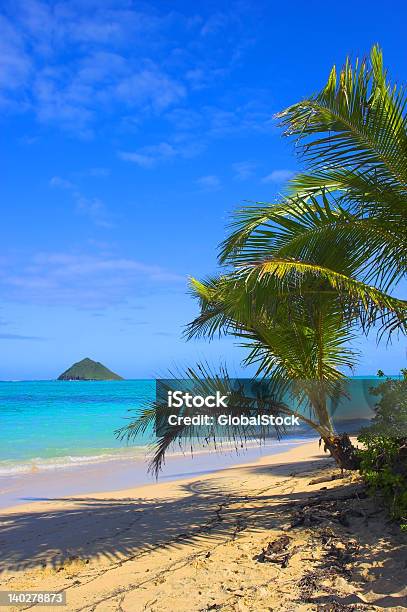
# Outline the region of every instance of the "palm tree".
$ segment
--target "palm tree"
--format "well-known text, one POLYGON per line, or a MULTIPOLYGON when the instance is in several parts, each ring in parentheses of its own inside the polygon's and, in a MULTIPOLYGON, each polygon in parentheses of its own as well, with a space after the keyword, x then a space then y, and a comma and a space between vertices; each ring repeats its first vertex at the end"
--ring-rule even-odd
MULTIPOLYGON (((393 290, 406 273, 407 250, 407 122, 405 88, 391 85, 387 78, 380 49, 374 45, 369 61, 356 62, 354 68, 348 59, 338 78, 334 67, 325 86, 320 93, 295 104, 277 115, 287 135, 296 137, 297 149, 305 165, 305 172, 298 174, 288 185, 289 194, 276 204, 247 206, 237 212, 232 232, 221 248, 220 263, 235 266, 260 266, 272 259, 276 270, 285 268, 288 259, 302 274, 304 262, 310 264, 309 273, 323 276, 335 287, 335 273, 342 273, 352 282, 356 280, 371 284, 384 291, 393 290), (343 260, 350 250, 353 257, 343 260)), ((405 318, 396 322, 392 318, 388 330, 405 326, 405 318)), ((344 293, 349 289, 343 285, 344 293)))
MULTIPOLYGON (((315 428, 338 463, 344 467, 354 466, 354 456, 348 438, 337 436, 326 403, 337 391, 344 366, 352 366, 357 355, 348 347, 359 327, 366 333, 373 327, 382 333, 404 333, 406 329, 407 302, 392 295, 406 272, 407 246, 407 139, 404 89, 390 85, 384 70, 381 51, 375 45, 369 61, 357 62, 354 67, 347 61, 338 78, 334 67, 322 92, 290 107, 278 115, 287 135, 295 136, 306 169, 290 182, 287 193, 275 204, 257 203, 237 211, 230 235, 221 246, 220 262, 224 269, 218 277, 201 282, 191 280, 192 293, 200 301, 200 314, 187 328, 187 338, 199 336, 212 337, 216 334, 231 334, 249 350, 245 364, 257 364, 257 375, 279 382, 290 379, 295 382, 310 406, 310 417, 300 416, 315 428)), ((182 429, 159 440, 152 464, 158 469, 170 444, 186 432, 182 429)), ((130 438, 151 419, 154 411, 147 412, 121 433, 130 438)))

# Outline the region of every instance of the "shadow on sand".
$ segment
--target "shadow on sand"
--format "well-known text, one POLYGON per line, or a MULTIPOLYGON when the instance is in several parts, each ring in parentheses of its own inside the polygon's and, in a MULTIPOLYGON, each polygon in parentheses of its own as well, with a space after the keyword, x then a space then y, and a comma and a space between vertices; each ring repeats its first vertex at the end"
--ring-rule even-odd
MULTIPOLYGON (((256 466, 232 468, 224 472, 228 484, 222 491, 222 478, 208 478, 185 483, 175 483, 182 495, 176 498, 153 499, 139 498, 80 497, 49 499, 54 508, 6 514, 0 517, 0 570, 20 570, 46 564, 55 568, 71 557, 84 560, 105 557, 113 561, 124 557, 134 559, 156 548, 181 546, 186 542, 203 541, 230 535, 249 525, 250 529, 257 531, 277 530, 288 523, 295 506, 317 496, 345 496, 351 494, 353 485, 338 485, 328 491, 292 492, 291 475, 304 479, 311 476, 316 465, 321 468, 321 461, 304 462, 288 466, 256 466), (245 476, 253 482, 252 477, 267 474, 288 476, 280 480, 278 492, 274 492, 266 480, 259 478, 258 489, 245 493, 245 476), (233 478, 234 469, 239 469, 241 479, 233 478)), ((383 607, 399 606, 407 603, 391 596, 393 573, 393 555, 407 554, 405 539, 400 534, 397 551, 391 525, 378 540, 376 530, 369 536, 369 530, 358 531, 361 559, 372 567, 377 576, 383 607)), ((383 515, 371 520, 384 521, 383 515)))

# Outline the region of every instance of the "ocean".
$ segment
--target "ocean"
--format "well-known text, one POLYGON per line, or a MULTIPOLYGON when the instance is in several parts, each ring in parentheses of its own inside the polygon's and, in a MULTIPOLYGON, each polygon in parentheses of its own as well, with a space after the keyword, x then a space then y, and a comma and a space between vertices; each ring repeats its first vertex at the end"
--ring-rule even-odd
MULTIPOLYGON (((153 432, 132 441, 131 445, 117 439, 114 431, 127 424, 129 418, 134 417, 144 401, 155 398, 155 380, 95 381, 26 381, 0 382, 0 476, 28 473, 84 464, 90 464, 125 458, 144 458, 149 443, 154 440, 153 432)), ((376 377, 356 377, 350 380, 352 401, 341 411, 344 417, 351 418, 357 406, 359 412, 362 405, 371 406, 372 402, 366 400, 369 387, 380 382, 376 377)), ((315 435, 315 432, 295 430, 296 437, 315 435)))
MULTIPOLYGON (((149 445, 154 439, 153 432, 132 441, 131 446, 115 437, 115 430, 127 424, 129 417, 134 417, 144 401, 155 397, 155 380, 127 380, 121 381, 26 381, 0 382, 0 509, 14 506, 30 501, 38 501, 77 495, 128 489, 155 482, 154 476, 148 472, 149 445)), ((230 448, 221 453, 208 452, 207 447, 184 454, 178 449, 168 455, 160 480, 175 480, 199 475, 258 459, 262 456, 286 451, 301 441, 291 438, 278 443, 254 444, 243 452, 230 448)), ((308 441, 304 435, 301 442, 308 441)))
POLYGON ((144 453, 147 444, 152 441, 152 435, 134 440, 131 447, 117 440, 113 431, 127 424, 130 409, 137 409, 144 401, 154 397, 155 380, 99 381, 53 381, 24 381, 0 382, 0 475, 28 472, 38 469, 51 469, 83 463, 90 463, 144 453))

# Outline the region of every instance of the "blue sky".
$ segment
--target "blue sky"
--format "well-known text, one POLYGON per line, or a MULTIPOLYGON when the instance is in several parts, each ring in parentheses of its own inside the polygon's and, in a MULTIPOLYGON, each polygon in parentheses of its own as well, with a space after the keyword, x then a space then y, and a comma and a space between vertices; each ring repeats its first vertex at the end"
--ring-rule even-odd
MULTIPOLYGON (((365 55, 374 42, 381 43, 393 80, 406 81, 405 25, 407 14, 406 2, 297 2, 288 4, 269 2, 135 2, 124 0, 41 2, 34 0, 2 0, 0 16, 0 83, 2 236, 0 262, 1 307, 0 312, 0 378, 51 378, 85 355, 95 358, 127 377, 149 377, 161 374, 174 364, 183 365, 205 357, 217 363, 224 359, 237 374, 242 353, 227 340, 210 344, 202 342, 186 343, 181 339, 182 327, 196 314, 196 306, 186 292, 187 275, 204 276, 216 270, 216 246, 223 237, 230 212, 245 199, 271 201, 297 166, 292 144, 281 137, 272 114, 322 87, 333 63, 341 65, 347 55, 365 55)), ((396 371, 405 363, 405 342, 397 342, 387 351, 372 339, 361 342, 362 360, 357 372, 396 371)))

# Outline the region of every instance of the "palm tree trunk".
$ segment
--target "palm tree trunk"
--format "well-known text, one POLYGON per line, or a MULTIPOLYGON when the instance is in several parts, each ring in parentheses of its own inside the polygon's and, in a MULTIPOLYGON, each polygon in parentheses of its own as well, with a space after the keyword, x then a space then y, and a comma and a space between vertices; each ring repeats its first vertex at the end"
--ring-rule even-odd
POLYGON ((321 435, 321 439, 324 444, 324 452, 328 451, 334 459, 340 469, 355 470, 359 468, 360 461, 358 456, 356 447, 352 443, 348 434, 337 434, 334 424, 327 408, 326 394, 324 393, 322 385, 322 392, 311 398, 315 413, 318 419, 319 425, 317 429, 321 435))
POLYGON ((348 434, 345 433, 340 435, 322 436, 321 440, 324 442, 324 450, 329 452, 341 469, 352 470, 358 469, 360 465, 360 460, 357 454, 357 450, 351 441, 348 434))
POLYGON ((329 452, 340 469, 345 470, 359 470, 360 460, 357 454, 357 450, 350 439, 348 434, 337 434, 325 406, 325 411, 320 403, 318 407, 314 406, 318 421, 305 417, 305 415, 289 409, 284 410, 280 408, 281 412, 288 414, 294 414, 307 425, 316 431, 320 436, 320 443, 324 442, 324 451, 329 452))

